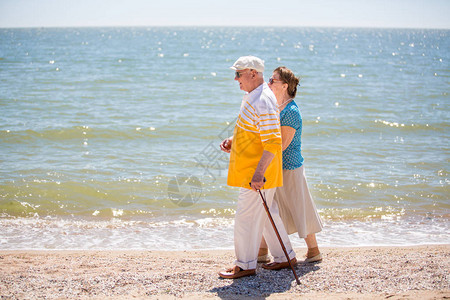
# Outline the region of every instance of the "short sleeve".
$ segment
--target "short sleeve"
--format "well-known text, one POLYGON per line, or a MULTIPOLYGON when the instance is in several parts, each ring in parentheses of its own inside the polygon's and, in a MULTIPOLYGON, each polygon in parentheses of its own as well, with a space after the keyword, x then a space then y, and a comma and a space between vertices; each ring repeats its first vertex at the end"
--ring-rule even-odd
POLYGON ((261 140, 264 150, 268 151, 274 154, 281 150, 281 138, 280 123, 277 112, 277 109, 275 105, 275 99, 273 101, 264 94, 261 97, 261 101, 255 107, 255 112, 257 116, 259 121, 257 125, 260 135, 261 140))
POLYGON ((299 110, 297 106, 295 105, 289 105, 291 106, 285 108, 280 116, 281 118, 281 126, 288 126, 293 128, 296 130, 300 129, 302 124, 301 123, 301 119, 299 110))

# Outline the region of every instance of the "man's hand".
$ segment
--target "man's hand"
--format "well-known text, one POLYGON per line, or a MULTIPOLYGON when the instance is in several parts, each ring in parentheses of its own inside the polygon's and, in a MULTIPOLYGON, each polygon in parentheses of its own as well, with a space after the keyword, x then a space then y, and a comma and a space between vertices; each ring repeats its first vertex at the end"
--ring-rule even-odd
POLYGON ((256 191, 261 189, 264 185, 265 182, 264 175, 260 173, 256 173, 256 171, 251 181, 250 185, 252 189, 252 190, 256 191))
POLYGON ((220 145, 220 149, 225 152, 228 153, 232 152, 231 151, 232 141, 232 137, 224 139, 220 145))

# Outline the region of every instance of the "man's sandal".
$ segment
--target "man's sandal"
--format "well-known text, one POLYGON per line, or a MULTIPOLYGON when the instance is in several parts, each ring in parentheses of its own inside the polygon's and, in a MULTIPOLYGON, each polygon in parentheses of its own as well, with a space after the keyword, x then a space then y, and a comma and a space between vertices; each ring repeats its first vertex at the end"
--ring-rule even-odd
POLYGON ((232 267, 234 268, 230 268, 225 271, 219 272, 219 276, 222 278, 229 279, 234 279, 247 276, 251 276, 256 274, 256 269, 254 269, 244 270, 237 266, 232 267))
MULTIPOLYGON (((264 264, 261 266, 265 269, 272 270, 279 270, 285 268, 289 268, 290 266, 289 262, 284 262, 280 263, 272 262, 273 263, 264 264)), ((294 267, 296 265, 297 261, 298 260, 294 257, 295 258, 291 259, 291 263, 294 267)))

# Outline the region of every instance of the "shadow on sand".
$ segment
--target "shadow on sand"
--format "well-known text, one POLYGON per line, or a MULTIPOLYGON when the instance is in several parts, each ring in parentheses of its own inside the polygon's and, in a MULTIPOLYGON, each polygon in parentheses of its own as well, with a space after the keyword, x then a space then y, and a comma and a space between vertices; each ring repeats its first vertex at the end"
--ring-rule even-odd
MULTIPOLYGON (((266 270, 258 266, 256 276, 245 277, 233 280, 227 279, 223 279, 231 282, 231 285, 211 289, 209 292, 218 294, 216 295, 222 299, 264 299, 275 293, 282 293, 287 291, 297 284, 290 268, 277 271, 266 270)), ((317 264, 304 264, 300 263, 294 268, 301 282, 302 278, 305 274, 319 270, 320 266, 317 264)))

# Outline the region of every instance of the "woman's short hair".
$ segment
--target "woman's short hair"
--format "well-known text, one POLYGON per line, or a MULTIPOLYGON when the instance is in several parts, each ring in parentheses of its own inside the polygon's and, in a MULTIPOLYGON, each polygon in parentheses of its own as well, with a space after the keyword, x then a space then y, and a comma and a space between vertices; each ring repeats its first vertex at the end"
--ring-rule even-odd
POLYGON ((273 71, 277 73, 278 73, 280 77, 280 81, 281 80, 288 85, 287 93, 291 98, 295 98, 297 91, 297 86, 299 85, 300 79, 297 77, 295 75, 291 70, 283 66, 280 66, 273 71))

